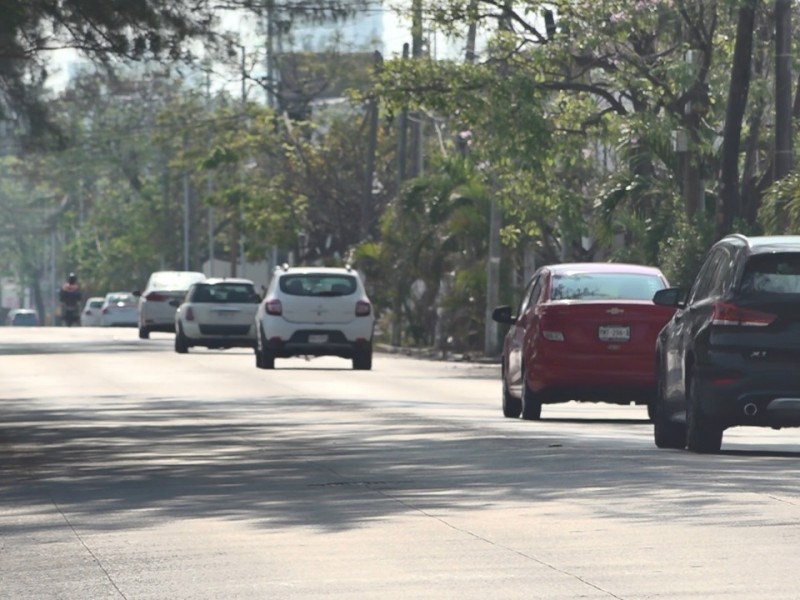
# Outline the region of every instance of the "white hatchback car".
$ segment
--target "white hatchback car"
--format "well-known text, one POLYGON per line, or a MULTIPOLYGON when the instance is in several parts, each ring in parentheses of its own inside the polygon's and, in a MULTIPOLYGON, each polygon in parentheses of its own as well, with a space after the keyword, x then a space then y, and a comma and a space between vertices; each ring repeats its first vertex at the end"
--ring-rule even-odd
POLYGON ((104 327, 136 327, 138 323, 138 316, 137 299, 132 293, 126 292, 116 292, 107 294, 101 308, 100 325, 104 327))
POLYGON ((372 341, 375 320, 371 304, 358 273, 350 268, 304 267, 291 268, 284 266, 276 269, 256 316, 257 331, 256 366, 263 369, 274 369, 275 358, 298 356, 336 356, 352 359, 353 369, 370 370, 372 366, 372 341))
POLYGON ((134 295, 139 297, 138 310, 138 318, 139 338, 147 340, 152 331, 175 332, 175 312, 192 284, 205 280, 205 276, 202 272, 184 271, 160 271, 152 273, 143 292, 133 291, 134 295))
POLYGON ((203 346, 209 348, 256 347, 255 316, 261 297, 256 291, 252 281, 245 279, 227 278, 225 279, 209 279, 192 285, 175 314, 175 352, 184 354, 193 346, 203 346))
POLYGON ((104 297, 89 297, 86 301, 82 310, 80 318, 80 323, 82 327, 100 326, 101 317, 101 311, 104 301, 104 297))

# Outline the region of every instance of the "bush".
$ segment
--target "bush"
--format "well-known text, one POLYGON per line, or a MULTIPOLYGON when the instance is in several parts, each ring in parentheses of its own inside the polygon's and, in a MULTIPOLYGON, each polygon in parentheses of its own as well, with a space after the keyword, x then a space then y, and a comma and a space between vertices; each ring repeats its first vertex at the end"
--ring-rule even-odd
POLYGON ((710 219, 700 216, 695 223, 689 223, 684 215, 680 215, 671 235, 664 240, 659 249, 659 266, 666 276, 672 286, 688 288, 692 283, 713 241, 713 227, 710 219))

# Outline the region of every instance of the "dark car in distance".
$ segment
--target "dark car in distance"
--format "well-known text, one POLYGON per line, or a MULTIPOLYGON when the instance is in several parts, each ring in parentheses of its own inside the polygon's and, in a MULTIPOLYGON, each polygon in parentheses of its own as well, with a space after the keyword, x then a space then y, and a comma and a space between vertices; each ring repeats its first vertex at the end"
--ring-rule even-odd
POLYGON ((800 250, 800 236, 747 237, 735 234, 723 238, 710 249, 691 287, 687 290, 673 288, 657 291, 653 300, 658 305, 677 308, 675 314, 660 333, 656 344, 658 391, 654 422, 655 444, 661 448, 687 448, 692 452, 711 453, 720 452, 724 429, 746 425, 777 428, 800 426, 800 250))

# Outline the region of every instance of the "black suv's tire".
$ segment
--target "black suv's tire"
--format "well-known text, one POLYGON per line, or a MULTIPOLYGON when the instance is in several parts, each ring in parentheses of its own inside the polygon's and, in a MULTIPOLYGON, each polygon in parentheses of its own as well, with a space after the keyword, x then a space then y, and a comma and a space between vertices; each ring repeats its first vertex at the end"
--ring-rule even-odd
POLYGON ((529 388, 525 374, 523 371, 522 384, 521 415, 524 420, 538 420, 541 418, 542 402, 540 397, 529 388))
POLYGON ((686 445, 686 427, 684 423, 678 423, 672 422, 664 404, 664 384, 663 379, 659 376, 657 391, 653 404, 654 441, 656 446, 663 449, 683 449, 686 445))
POLYGON ((150 333, 149 329, 143 326, 139 326, 138 333, 140 339, 149 339, 150 335, 150 333))
POLYGON ((184 354, 188 353, 189 349, 189 345, 188 341, 181 328, 179 327, 176 333, 175 337, 174 346, 175 352, 180 354, 184 354))
POLYGON ((371 370, 372 366, 372 346, 361 348, 357 348, 354 353, 352 360, 352 365, 354 370, 371 370))
POLYGON ((710 421, 702 411, 696 389, 694 377, 690 377, 688 385, 687 394, 686 434, 687 448, 690 452, 703 453, 718 453, 721 448, 723 433, 723 428, 710 421))
POLYGON ((511 395, 507 385, 505 371, 503 369, 502 380, 502 405, 503 415, 508 418, 519 418, 522 411, 522 399, 511 396, 511 395))

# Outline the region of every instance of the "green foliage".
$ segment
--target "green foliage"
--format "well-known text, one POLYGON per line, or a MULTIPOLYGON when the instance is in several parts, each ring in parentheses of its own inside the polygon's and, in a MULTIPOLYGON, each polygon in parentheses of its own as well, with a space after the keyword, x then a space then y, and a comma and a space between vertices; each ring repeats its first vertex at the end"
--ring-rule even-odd
POLYGON ((672 286, 688 288, 695 278, 704 258, 713 242, 713 228, 711 220, 703 216, 690 223, 679 212, 676 216, 675 226, 672 234, 665 238, 659 248, 659 260, 657 264, 662 270, 672 286))
POLYGON ((794 170, 783 179, 772 185, 765 195, 763 206, 759 214, 759 223, 763 228, 764 233, 768 235, 796 234, 800 229, 800 172, 794 170))

